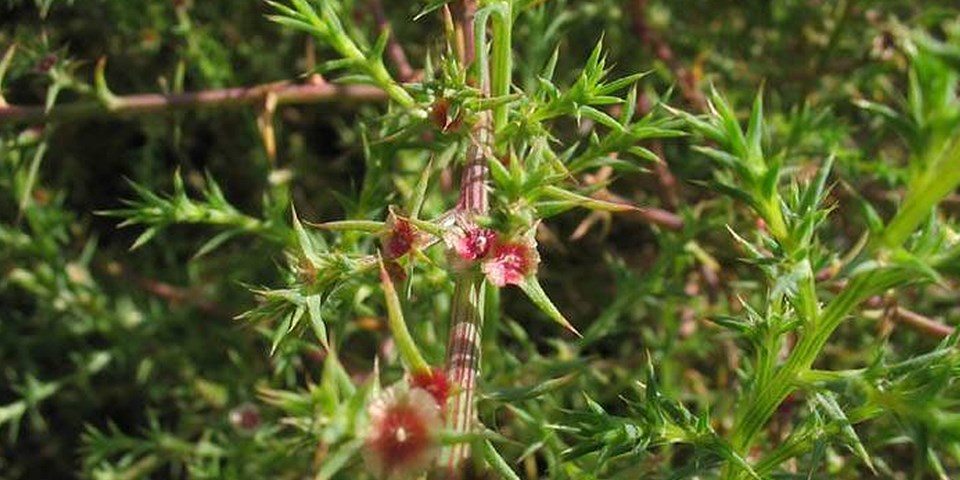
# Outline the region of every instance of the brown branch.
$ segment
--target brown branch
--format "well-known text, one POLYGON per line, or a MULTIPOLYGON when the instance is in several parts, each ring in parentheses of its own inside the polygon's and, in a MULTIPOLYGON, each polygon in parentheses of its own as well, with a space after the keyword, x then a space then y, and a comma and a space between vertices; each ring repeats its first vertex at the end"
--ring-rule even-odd
POLYGON ((51 121, 69 121, 104 115, 129 116, 164 112, 173 110, 254 105, 263 105, 268 95, 275 95, 277 105, 293 104, 359 102, 376 102, 386 100, 386 94, 378 88, 365 85, 338 85, 327 83, 291 84, 284 81, 256 86, 202 91, 173 94, 139 94, 115 97, 109 108, 101 102, 90 100, 55 106, 48 111, 42 106, 24 106, 12 105, 0 108, 0 123, 51 121))
MULTIPOLYGON (((955 328, 896 304, 896 298, 888 298, 878 295, 867 299, 862 303, 865 307, 873 309, 884 307, 882 318, 898 325, 903 325, 919 333, 933 338, 942 339, 952 334, 955 328)), ((846 288, 849 283, 848 279, 842 279, 828 285, 829 291, 839 292, 846 288)))
POLYGON ((385 13, 381 0, 369 0, 369 4, 373 14, 377 28, 378 34, 382 34, 386 31, 388 36, 386 51, 388 57, 397 69, 398 77, 401 82, 407 82, 415 79, 416 73, 409 62, 402 46, 397 39, 392 30, 388 19, 385 13))
MULTIPOLYGON (((663 39, 654 33, 646 22, 646 0, 637 0, 633 5, 632 14, 634 29, 637 36, 656 53, 658 57, 668 65, 677 77, 681 79, 681 91, 687 101, 699 109, 703 109, 706 103, 695 84, 695 78, 689 75, 676 61, 670 48, 663 39)), ((654 171, 659 187, 658 191, 662 202, 669 210, 674 211, 678 208, 680 201, 680 185, 667 164, 663 161, 655 164, 654 171)), ((652 108, 650 100, 644 93, 637 98, 637 112, 642 115, 649 113, 652 108)), ((651 147, 654 153, 663 160, 664 156, 663 143, 659 140, 652 140, 651 147)), ((678 224, 682 227, 682 222, 678 224)))
POLYGON ((904 325, 919 333, 938 339, 942 339, 950 335, 954 332, 954 328, 903 307, 897 306, 893 318, 896 323, 904 325))
MULTIPOLYGON (((679 183, 664 160, 654 163, 654 172, 657 178, 659 187, 658 191, 662 202, 669 210, 676 211, 680 203, 679 183)), ((654 140, 651 145, 652 150, 659 158, 664 159, 664 151, 662 142, 658 140, 654 140)))
MULTIPOLYGON (((647 223, 651 223, 670 230, 681 230, 684 224, 682 218, 676 214, 663 209, 652 207, 635 207, 635 209, 628 210, 618 213, 626 218, 632 218, 647 223)), ((593 198, 614 203, 631 204, 628 200, 607 190, 600 190, 592 195, 593 198)))

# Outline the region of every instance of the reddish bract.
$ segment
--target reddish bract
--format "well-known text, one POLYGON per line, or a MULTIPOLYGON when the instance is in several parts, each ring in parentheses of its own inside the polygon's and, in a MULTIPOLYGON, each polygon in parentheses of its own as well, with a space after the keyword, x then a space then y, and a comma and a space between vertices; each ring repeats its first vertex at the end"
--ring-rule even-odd
POLYGON ((428 392, 442 408, 445 405, 450 392, 450 385, 449 380, 446 374, 442 369, 435 368, 431 370, 415 373, 411 376, 410 383, 412 387, 420 388, 428 392))
POLYGON ((416 240, 417 232, 414 226, 408 221, 404 219, 395 217, 391 215, 387 223, 388 229, 384 238, 383 243, 385 250, 385 257, 388 259, 395 259, 404 255, 410 251, 414 245, 416 240))
POLYGON ((521 242, 505 242, 495 244, 488 258, 484 260, 481 269, 486 276, 495 286, 502 287, 508 285, 519 285, 525 277, 534 273, 539 262, 539 258, 533 245, 521 242))

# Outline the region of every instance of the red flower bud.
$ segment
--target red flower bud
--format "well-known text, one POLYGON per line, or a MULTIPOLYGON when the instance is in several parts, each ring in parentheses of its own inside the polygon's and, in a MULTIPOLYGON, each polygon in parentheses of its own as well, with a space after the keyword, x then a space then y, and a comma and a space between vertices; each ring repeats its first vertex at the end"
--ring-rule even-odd
POLYGON ((471 223, 466 223, 454 227, 443 236, 449 250, 448 258, 454 271, 461 271, 471 268, 475 262, 487 257, 497 240, 497 234, 492 230, 479 227, 471 223))
POLYGON ((496 233, 490 229, 480 228, 475 226, 466 230, 462 236, 459 236, 453 240, 453 248, 456 254, 462 259, 468 261, 472 261, 484 258, 490 251, 497 238, 496 233))
POLYGON ((431 110, 430 115, 433 122, 438 129, 445 133, 451 131, 458 130, 462 122, 462 115, 458 112, 452 119, 450 116, 450 101, 444 98, 439 98, 434 104, 431 110))

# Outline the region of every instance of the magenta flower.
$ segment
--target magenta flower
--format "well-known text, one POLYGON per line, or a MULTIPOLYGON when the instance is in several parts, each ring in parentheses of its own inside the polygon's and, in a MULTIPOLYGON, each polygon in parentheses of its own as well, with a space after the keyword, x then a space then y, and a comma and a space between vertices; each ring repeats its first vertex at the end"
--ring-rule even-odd
POLYGON ((368 469, 379 478, 393 480, 400 480, 413 478, 425 472, 431 465, 438 454, 440 446, 438 436, 443 424, 441 409, 430 392, 420 388, 409 388, 402 383, 383 390, 369 405, 368 412, 370 423, 369 430, 366 436, 363 456, 368 469))
POLYGON ((520 285, 524 278, 535 273, 539 262, 539 256, 532 240, 523 240, 510 242, 499 242, 495 243, 490 253, 481 266, 482 271, 490 282, 499 287, 503 287, 507 285, 520 285))
POLYGON ((459 257, 466 261, 474 261, 486 257, 497 238, 496 234, 493 230, 472 226, 464 231, 463 235, 459 236, 453 240, 453 246, 454 250, 459 257))
POLYGON ((488 255, 497 240, 497 234, 492 230, 479 227, 471 223, 466 223, 454 227, 443 236, 449 250, 448 258, 454 271, 463 271, 473 267, 475 263, 488 255))

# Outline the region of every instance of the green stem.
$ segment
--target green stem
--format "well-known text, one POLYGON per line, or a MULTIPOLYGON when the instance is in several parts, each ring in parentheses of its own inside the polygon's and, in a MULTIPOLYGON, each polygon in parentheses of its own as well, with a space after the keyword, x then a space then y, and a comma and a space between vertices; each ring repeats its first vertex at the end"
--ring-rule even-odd
MULTIPOLYGON (((911 274, 905 270, 895 269, 871 270, 852 279, 848 286, 835 298, 829 304, 812 330, 802 337, 783 365, 765 385, 757 385, 748 397, 746 407, 740 411, 731 438, 731 445, 736 452, 742 455, 747 452, 755 437, 780 405, 796 388, 799 380, 810 368, 832 333, 855 307, 868 297, 911 279, 911 274)), ((740 470, 734 465, 728 463, 722 478, 736 479, 740 477, 740 470)))
MULTIPOLYGON (((476 420, 474 409, 474 400, 481 356, 481 336, 484 320, 485 278, 473 273, 465 273, 458 277, 455 284, 451 315, 451 329, 448 336, 446 370, 448 378, 458 391, 448 399, 447 410, 447 427, 450 431, 458 433, 468 433, 473 430, 476 420)), ((447 447, 442 453, 440 461, 451 478, 456 478, 464 461, 470 457, 470 444, 463 443, 447 447)))
MULTIPOLYGON (((748 397, 745 408, 740 411, 731 438, 732 448, 741 455, 746 453, 757 435, 782 402, 797 388, 797 382, 811 367, 833 332, 852 310, 865 299, 882 291, 910 280, 912 275, 904 270, 884 268, 867 272, 852 279, 850 283, 821 313, 818 308, 813 276, 801 283, 799 292, 801 313, 808 319, 809 330, 802 336, 782 367, 767 380, 757 383, 748 397)), ((880 246, 891 249, 900 247, 940 200, 960 184, 960 140, 956 140, 924 178, 907 194, 907 201, 888 226, 882 237, 880 246)), ((779 209, 768 208, 771 235, 779 239, 788 237, 786 227, 779 209)), ((741 472, 737 466, 728 464, 724 470, 723 478, 740 478, 741 472)))
POLYGON ((370 60, 367 69, 368 74, 373 78, 376 84, 386 92, 389 97, 400 105, 405 108, 410 108, 415 105, 415 101, 409 93, 393 79, 380 59, 370 60))
POLYGON ((908 192, 906 201, 902 207, 887 227, 882 238, 882 245, 888 248, 896 248, 902 245, 919 224, 925 220, 934 206, 943 198, 955 189, 960 182, 960 139, 954 141, 950 148, 943 153, 934 168, 930 169, 924 179, 917 183, 915 187, 908 192))
POLYGON ((314 35, 320 40, 329 44, 346 59, 356 62, 373 80, 375 84, 385 91, 390 98, 406 109, 413 107, 416 103, 412 96, 394 80, 383 63, 382 58, 368 58, 367 53, 363 52, 346 32, 333 8, 328 4, 320 3, 322 16, 312 15, 309 20, 315 28, 314 35))
MULTIPOLYGON (((492 69, 490 94, 494 97, 504 96, 509 94, 512 72, 512 1, 507 1, 506 6, 506 11, 493 15, 492 24, 492 69)), ((493 116, 494 126, 497 130, 507 125, 509 104, 503 103, 495 106, 493 116)))
POLYGON ((779 195, 774 194, 772 198, 767 201, 765 206, 767 226, 769 231, 773 237, 786 246, 790 239, 789 231, 780 206, 780 200, 779 195))

